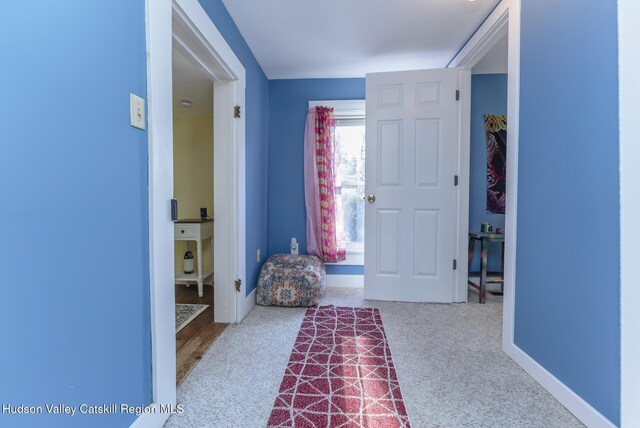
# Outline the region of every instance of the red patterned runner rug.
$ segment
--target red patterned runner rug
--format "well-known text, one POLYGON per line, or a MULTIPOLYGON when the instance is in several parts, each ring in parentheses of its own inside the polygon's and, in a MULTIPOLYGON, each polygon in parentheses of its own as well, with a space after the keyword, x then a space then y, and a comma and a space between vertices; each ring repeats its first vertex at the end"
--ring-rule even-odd
POLYGON ((308 308, 291 354, 289 362, 268 422, 268 427, 335 427, 346 428, 359 427, 382 428, 410 427, 399 384, 379 312, 377 308, 361 308, 325 306, 308 308))

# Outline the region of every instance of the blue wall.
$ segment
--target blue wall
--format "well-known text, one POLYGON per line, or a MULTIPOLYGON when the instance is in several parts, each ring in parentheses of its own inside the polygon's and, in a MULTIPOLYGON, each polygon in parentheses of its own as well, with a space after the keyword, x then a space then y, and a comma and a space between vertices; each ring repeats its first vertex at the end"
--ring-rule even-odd
POLYGON ((226 41, 245 68, 247 81, 245 114, 246 126, 246 237, 247 295, 255 289, 259 270, 265 258, 264 256, 268 250, 267 189, 268 176, 267 171, 269 124, 269 84, 267 78, 237 27, 223 4, 221 0, 200 0, 201 4, 226 41), (260 263, 256 263, 256 249, 262 249, 263 259, 260 263))
POLYGON ((339 265, 341 264, 334 265, 328 264, 330 265, 326 265, 326 273, 329 275, 364 275, 364 265, 339 265))
MULTIPOLYGON (((148 261, 147 133, 129 125, 129 92, 146 98, 145 5, 143 1, 114 0, 109 2, 41 1, 3 2, 0 18, 0 53, 6 61, 0 71, 2 99, 0 119, 0 220, 3 232, 0 254, 3 296, 0 300, 0 323, 3 327, 1 359, 0 403, 43 405, 47 403, 81 404, 126 403, 133 405, 149 404, 152 396, 148 261)), ((0 414, 0 426, 95 427, 127 426, 136 419, 136 415, 61 416, 41 415, 27 416, 0 414)))
POLYGON ((573 0, 559 2, 550 0, 522 0, 521 85, 518 203, 518 237, 515 322, 515 341, 518 346, 615 424, 620 423, 620 274, 619 175, 617 19, 616 2, 573 0))
MULTIPOLYGON (((268 186, 269 198, 269 255, 290 252, 290 238, 297 237, 301 253, 306 253, 306 215, 304 195, 303 154, 304 134, 309 101, 326 100, 365 99, 365 78, 353 79, 320 79, 274 80, 269 81, 270 115, 269 138, 269 182, 268 186)), ((363 267, 328 266, 328 273, 361 274, 363 267)))
MULTIPOLYGON (((469 230, 479 231, 481 224, 487 222, 495 227, 504 227, 506 217, 502 214, 490 214, 486 212, 487 172, 487 152, 484 114, 507 115, 507 74, 481 74, 472 76, 471 111, 471 141, 470 164, 470 187, 469 230)), ((502 246, 498 243, 490 243, 489 252, 488 271, 497 272, 501 270, 500 255, 502 246)), ((480 246, 477 242, 471 272, 480 272, 480 246)))

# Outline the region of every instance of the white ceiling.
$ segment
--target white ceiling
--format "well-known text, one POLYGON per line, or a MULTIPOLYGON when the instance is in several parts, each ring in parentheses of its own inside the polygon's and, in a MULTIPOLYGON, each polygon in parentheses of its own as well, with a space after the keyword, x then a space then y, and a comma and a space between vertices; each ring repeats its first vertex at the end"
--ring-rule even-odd
POLYGON ((348 77, 364 77, 365 73, 376 72, 445 67, 457 52, 501 0, 325 0, 318 2, 299 0, 222 0, 269 79, 348 77))
POLYGON ((508 37, 505 35, 496 45, 496 46, 483 57, 478 64, 473 67, 472 72, 474 74, 487 74, 508 73, 508 37))
POLYGON ((208 117, 213 115, 213 83, 207 76, 190 61, 174 46, 173 51, 173 62, 172 66, 173 74, 173 105, 174 117, 208 117), (192 102, 192 107, 183 107, 179 102, 183 100, 187 100, 192 102))

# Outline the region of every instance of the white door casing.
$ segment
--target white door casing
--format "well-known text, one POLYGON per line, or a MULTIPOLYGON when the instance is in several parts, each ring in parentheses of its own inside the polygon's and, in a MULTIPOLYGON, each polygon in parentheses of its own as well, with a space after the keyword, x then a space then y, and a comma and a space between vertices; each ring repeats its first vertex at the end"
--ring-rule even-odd
POLYGON ((214 156, 213 160, 214 178, 214 237, 213 241, 214 263, 214 313, 216 322, 229 323, 240 322, 251 307, 245 296, 246 285, 245 264, 245 151, 245 118, 243 113, 238 119, 233 116, 234 106, 239 106, 244 114, 246 75, 244 67, 221 35, 197 0, 172 0, 173 11, 172 28, 173 48, 178 50, 214 82, 214 122, 214 156), (241 280, 242 286, 239 292, 235 291, 234 283, 236 279, 241 280))
POLYGON ((222 322, 239 322, 250 308, 251 299, 245 297, 245 210, 244 113, 240 119, 233 119, 233 107, 238 104, 244 112, 246 77, 244 68, 197 0, 146 0, 148 95, 150 280, 153 404, 155 411, 141 414, 131 425, 137 427, 155 427, 163 425, 170 414, 161 412, 159 405, 176 404, 175 363, 175 301, 173 279, 173 223, 170 218, 170 200, 173 194, 172 70, 171 61, 172 47, 177 47, 215 81, 214 110, 216 115, 215 140, 216 159, 227 160, 216 171, 216 184, 216 205, 228 208, 215 213, 214 236, 225 237, 230 244, 223 250, 227 257, 216 266, 216 320, 223 316, 222 322), (243 279, 243 286, 239 294, 233 287, 233 278, 243 279))
POLYGON ((453 265, 455 249, 457 213, 456 209, 457 191, 454 181, 460 125, 456 93, 460 79, 460 70, 442 69, 370 74, 366 75, 366 196, 375 195, 375 201, 366 201, 365 230, 365 299, 428 302, 452 302, 454 294, 453 265))
POLYGON ((640 71, 640 58, 637 54, 637 43, 640 38, 640 28, 637 24, 640 17, 640 4, 633 0, 620 0, 618 4, 620 76, 619 102, 620 128, 620 149, 621 247, 621 427, 640 427, 640 407, 637 402, 640 395, 640 337, 637 332, 640 321, 640 312, 637 308, 637 303, 640 298, 640 290, 637 285, 636 268, 640 253, 637 243, 640 236, 640 226, 637 220, 640 216, 640 170, 636 167, 640 161, 640 147, 638 143, 639 126, 637 121, 638 103, 640 96, 640 82, 638 78, 640 71))

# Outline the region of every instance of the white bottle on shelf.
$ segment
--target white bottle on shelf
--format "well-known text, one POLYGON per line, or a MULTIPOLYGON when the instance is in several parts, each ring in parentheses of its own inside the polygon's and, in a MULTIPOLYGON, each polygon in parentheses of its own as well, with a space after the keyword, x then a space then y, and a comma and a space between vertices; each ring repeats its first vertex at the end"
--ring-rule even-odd
POLYGON ((183 272, 186 274, 190 274, 194 273, 195 269, 194 268, 194 259, 193 255, 191 251, 186 251, 184 258, 183 272))

